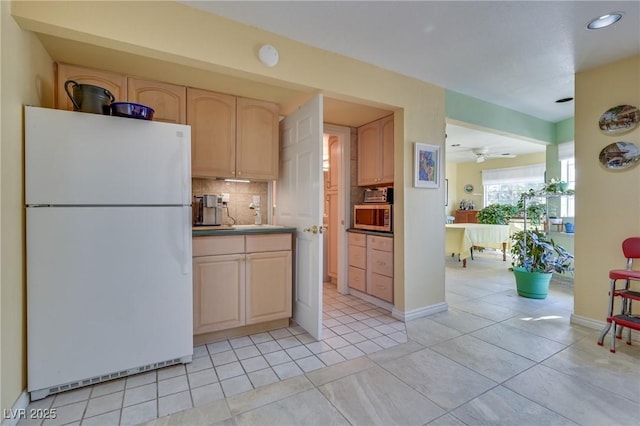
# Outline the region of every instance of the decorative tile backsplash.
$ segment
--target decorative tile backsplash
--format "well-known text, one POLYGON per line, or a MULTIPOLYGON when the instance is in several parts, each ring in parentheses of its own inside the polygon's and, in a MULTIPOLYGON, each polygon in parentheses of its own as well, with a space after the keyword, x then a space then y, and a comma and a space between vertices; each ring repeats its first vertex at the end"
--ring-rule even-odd
POLYGON ((234 182, 226 182, 222 180, 199 178, 192 178, 192 192, 194 196, 199 196, 207 194, 218 194, 228 193, 229 197, 228 210, 225 210, 224 219, 224 224, 233 224, 233 217, 236 221, 236 225, 255 224, 254 210, 248 208, 253 199, 254 194, 260 196, 261 212, 262 223, 266 225, 268 216, 268 183, 264 182, 252 182, 248 183, 234 182))

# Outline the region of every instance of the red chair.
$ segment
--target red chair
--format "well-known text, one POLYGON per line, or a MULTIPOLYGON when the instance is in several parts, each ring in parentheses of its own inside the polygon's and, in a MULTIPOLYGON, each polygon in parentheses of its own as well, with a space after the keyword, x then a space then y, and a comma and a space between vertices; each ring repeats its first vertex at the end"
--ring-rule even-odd
POLYGON ((602 346, 604 338, 613 324, 610 352, 615 353, 615 339, 621 337, 624 326, 628 328, 628 333, 627 344, 631 345, 631 330, 640 330, 640 316, 633 315, 632 310, 632 301, 636 300, 640 301, 640 291, 634 291, 630 289, 630 285, 631 281, 640 281, 640 270, 633 270, 633 259, 640 259, 640 237, 631 237, 624 240, 622 244, 622 251, 627 260, 626 265, 626 269, 616 269, 609 272, 610 283, 609 302, 609 308, 607 318, 607 324, 603 330, 598 340, 598 344, 602 346), (614 301, 615 297, 620 297, 620 313, 614 315, 614 301), (624 280, 624 284, 621 288, 616 288, 616 282, 619 280, 624 280))

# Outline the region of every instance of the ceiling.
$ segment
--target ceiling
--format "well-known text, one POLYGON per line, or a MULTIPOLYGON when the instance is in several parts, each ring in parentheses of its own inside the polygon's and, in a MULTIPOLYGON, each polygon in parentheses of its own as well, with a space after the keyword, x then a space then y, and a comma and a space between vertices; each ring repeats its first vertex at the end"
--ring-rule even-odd
MULTIPOLYGON (((467 95, 551 122, 561 121, 574 115, 573 102, 555 103, 557 99, 574 96, 574 73, 640 54, 640 2, 634 1, 260 1, 184 1, 188 5, 316 47, 347 56, 467 95), (593 31, 586 30, 585 26, 591 19, 615 11, 624 11, 623 17, 615 26, 593 31)), ((475 129, 453 128, 450 124, 447 128, 447 161, 475 161, 475 156, 457 155, 467 147, 487 147, 492 152, 508 152, 518 154, 544 151, 543 145, 475 129), (450 150, 450 145, 460 143, 462 149, 450 150)))

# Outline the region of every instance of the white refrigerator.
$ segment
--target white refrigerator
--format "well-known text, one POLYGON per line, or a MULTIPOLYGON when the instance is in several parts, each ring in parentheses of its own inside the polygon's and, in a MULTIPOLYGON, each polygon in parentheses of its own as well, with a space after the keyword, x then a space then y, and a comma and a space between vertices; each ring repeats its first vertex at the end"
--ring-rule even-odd
POLYGON ((25 194, 26 208, 28 387, 32 401, 50 394, 173 364, 190 362, 193 354, 192 319, 190 126, 25 106, 25 194))

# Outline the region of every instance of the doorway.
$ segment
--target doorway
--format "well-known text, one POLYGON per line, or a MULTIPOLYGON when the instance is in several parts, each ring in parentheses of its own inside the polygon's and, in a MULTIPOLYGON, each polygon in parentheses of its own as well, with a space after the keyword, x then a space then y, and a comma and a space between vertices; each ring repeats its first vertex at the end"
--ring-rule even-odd
POLYGON ((323 219, 323 225, 326 229, 323 238, 323 282, 335 285, 339 294, 348 294, 347 279, 346 244, 346 229, 351 220, 350 215, 350 167, 350 146, 351 130, 347 127, 325 124, 323 136, 323 157, 322 161, 324 190, 323 197, 324 202, 323 219))

